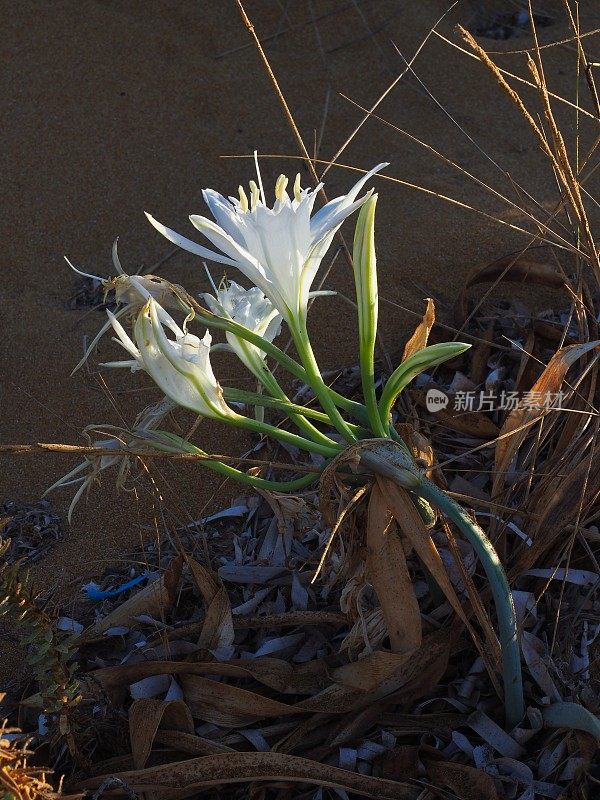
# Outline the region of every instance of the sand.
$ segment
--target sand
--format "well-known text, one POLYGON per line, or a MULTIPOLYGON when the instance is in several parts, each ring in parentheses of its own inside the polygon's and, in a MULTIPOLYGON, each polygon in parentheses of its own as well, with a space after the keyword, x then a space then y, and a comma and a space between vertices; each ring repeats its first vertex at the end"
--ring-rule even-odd
MULTIPOLYGON (((81 268, 103 276, 111 273, 110 246, 118 234, 123 265, 131 271, 158 262, 171 248, 144 220, 144 209, 181 231, 194 235, 186 215, 204 210, 200 190, 208 185, 229 194, 252 176, 251 162, 221 158, 252 152, 298 155, 297 149, 233 2, 174 0, 91 0, 3 3, 1 103, 4 204, 2 217, 1 406, 0 438, 4 442, 83 442, 80 432, 88 423, 127 423, 154 394, 139 377, 107 375, 110 395, 91 373, 69 374, 82 353, 83 337, 93 335, 103 321, 102 314, 67 308, 77 282, 61 258, 65 253, 81 268)), ((256 1, 246 7, 262 37, 281 31, 266 50, 310 151, 317 133, 322 158, 330 158, 362 116, 340 93, 370 105, 402 68, 391 41, 409 58, 448 3, 431 0, 403 4, 388 0, 361 3, 365 21, 377 35, 370 37, 354 5, 341 0, 313 3, 319 26, 308 24, 311 4, 256 1), (283 5, 289 8, 289 19, 280 19, 283 5)), ((433 295, 443 318, 469 268, 512 251, 524 238, 477 215, 399 185, 376 180, 380 196, 377 225, 381 294, 420 314, 425 296, 433 295)), ((472 136, 543 203, 555 198, 551 176, 525 126, 480 65, 432 37, 416 64, 421 79, 472 136)), ((39 587, 67 596, 165 524, 142 485, 137 495, 116 494, 110 476, 78 508, 64 538, 33 571, 39 587)), ((373 119, 364 127, 340 160, 367 169, 382 159, 392 162, 387 174, 451 195, 519 225, 521 217, 393 129, 373 119)), ((508 182, 461 136, 412 78, 402 81, 379 108, 382 117, 430 142, 502 191, 511 191, 508 182)), ((165 467, 161 490, 167 523, 200 517, 241 491, 192 466, 165 467)), ((322 367, 339 367, 356 361, 354 317, 342 300, 323 300, 311 321, 322 367)), ((78 460, 61 456, 19 457, 2 460, 0 499, 32 501, 78 460)), ((553 90, 573 98, 575 51, 561 47, 547 52, 553 90)), ((199 260, 185 253, 169 262, 163 274, 197 292, 209 288, 199 260)), ((382 305, 382 330, 389 349, 398 350, 416 318, 389 305, 382 305)), ((203 425, 205 449, 239 454, 250 441, 236 432, 203 425)), ((340 257, 326 285, 350 295, 353 276, 340 257)), ((327 190, 332 197, 349 186, 356 176, 336 167, 327 175, 327 190)), ((284 159, 263 161, 265 183, 270 186, 280 170, 295 172, 296 164, 284 159)), ((468 23, 477 4, 463 3, 440 26, 449 35, 456 20, 468 23)), ((528 45, 527 37, 506 42, 483 41, 490 49, 505 50, 528 45)), ((564 37, 567 27, 561 22, 541 32, 543 42, 564 37)), ((573 133, 574 113, 559 112, 567 137, 573 133)), ((52 499, 64 513, 71 495, 65 490, 52 499)), ((511 67, 524 73, 523 56, 511 56, 511 67)), ((501 4, 487 3, 488 11, 504 10, 501 4)), ((101 357, 117 352, 104 343, 101 357)))

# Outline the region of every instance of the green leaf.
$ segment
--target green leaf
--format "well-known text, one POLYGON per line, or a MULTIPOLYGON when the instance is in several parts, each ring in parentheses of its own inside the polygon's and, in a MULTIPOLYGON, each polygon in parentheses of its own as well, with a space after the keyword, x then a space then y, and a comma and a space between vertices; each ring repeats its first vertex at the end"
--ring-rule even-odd
POLYGON ((385 385, 379 404, 379 410, 382 423, 387 424, 391 410, 398 396, 417 375, 433 367, 456 357, 471 347, 468 343, 450 342, 428 346, 415 353, 398 366, 385 385))
POLYGON ((387 430, 379 415, 375 389, 374 358, 377 333, 378 311, 378 291, 376 257, 374 238, 375 214, 377 195, 373 195, 362 205, 355 230, 353 253, 353 266, 358 313, 359 359, 363 393, 370 425, 374 434, 381 437, 387 437, 387 430))

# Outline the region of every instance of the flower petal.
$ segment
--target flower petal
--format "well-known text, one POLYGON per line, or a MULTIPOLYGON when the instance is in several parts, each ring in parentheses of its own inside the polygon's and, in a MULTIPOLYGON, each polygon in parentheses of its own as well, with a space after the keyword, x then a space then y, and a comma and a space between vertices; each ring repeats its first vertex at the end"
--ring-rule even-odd
POLYGON ((317 212, 311 219, 311 233, 315 242, 322 237, 321 229, 325 226, 327 218, 333 215, 343 207, 353 203, 359 192, 372 176, 386 167, 389 166, 389 162, 382 162, 361 177, 348 193, 330 201, 317 212))
POLYGON ((166 227, 146 212, 146 216, 151 224, 166 238, 174 244, 190 252, 207 259, 232 266, 237 266, 236 262, 222 254, 216 253, 166 227))

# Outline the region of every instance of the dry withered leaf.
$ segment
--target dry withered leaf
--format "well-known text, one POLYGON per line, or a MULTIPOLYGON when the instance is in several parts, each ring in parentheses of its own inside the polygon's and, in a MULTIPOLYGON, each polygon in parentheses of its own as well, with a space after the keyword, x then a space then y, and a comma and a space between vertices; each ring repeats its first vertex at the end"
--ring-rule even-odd
POLYGON ((501 800, 499 796, 492 777, 482 770, 466 765, 455 762, 441 761, 434 757, 428 757, 421 755, 426 766, 429 779, 434 786, 451 790, 461 800, 501 800))
POLYGON ((199 647, 203 650, 208 651, 226 647, 232 644, 234 637, 234 629, 229 596, 219 576, 207 569, 192 557, 187 557, 186 560, 191 572, 194 581, 206 604, 206 612, 203 624, 198 640, 199 647))
POLYGON ((235 752, 233 748, 215 741, 179 730, 163 730, 159 728, 156 732, 154 739, 157 743, 166 745, 177 751, 199 756, 200 755, 209 755, 228 752, 235 752))
POLYGON ((435 322, 435 305, 431 298, 426 299, 427 304, 425 313, 411 337, 405 345, 402 358, 402 363, 412 355, 426 347, 431 330, 435 322))
POLYGON ((392 481, 378 476, 377 481, 387 504, 403 534, 410 540, 416 552, 444 593, 452 607, 462 621, 469 625, 461 603, 449 578, 438 551, 424 522, 407 492, 392 481))
POLYGON ((134 768, 139 769, 144 768, 153 745, 157 730, 161 727, 190 734, 194 733, 193 721, 188 707, 182 700, 164 701, 149 699, 142 699, 134 702, 129 710, 129 722, 130 740, 133 758, 134 768))
POLYGON ((160 617, 162 613, 173 605, 181 575, 183 561, 181 557, 176 557, 171 562, 168 567, 159 579, 149 584, 116 607, 113 611, 77 636, 71 640, 79 646, 86 644, 102 637, 105 631, 112 627, 127 626, 135 616, 144 615, 160 617))
MULTIPOLYGON (((380 800, 416 800, 421 790, 405 781, 392 781, 363 775, 289 754, 275 753, 233 752, 219 755, 207 756, 149 768, 118 773, 113 776, 123 780, 136 792, 167 789, 170 800, 188 797, 195 791, 215 786, 256 781, 281 781, 335 788, 380 800)), ((100 776, 81 782, 80 789, 96 789, 106 776, 100 776)))
MULTIPOLYGON (((500 432, 500 436, 496 444, 495 464, 494 468, 495 472, 493 488, 493 496, 497 495, 502 488, 507 470, 529 432, 532 424, 540 417, 541 411, 521 405, 509 414, 500 432)), ((547 393, 554 394, 559 392, 568 369, 580 358, 587 353, 600 347, 600 341, 595 341, 582 344, 572 345, 561 349, 555 353, 541 375, 530 390, 539 394, 543 398, 547 393)))
POLYGON ((420 647, 422 638, 421 615, 408 569, 403 547, 396 524, 378 484, 374 484, 369 501, 367 527, 367 573, 379 600, 386 626, 392 651, 398 654, 410 654, 420 647))
POLYGON ((568 525, 572 524, 596 497, 600 491, 600 448, 596 448, 592 455, 591 464, 589 457, 583 459, 554 485, 552 491, 539 498, 539 509, 540 513, 535 522, 535 527, 532 532, 533 546, 522 548, 516 563, 509 571, 509 578, 512 582, 534 565, 542 563, 543 557, 553 546, 557 540, 565 531, 568 525))
POLYGON ((475 267, 470 273, 454 306, 454 317, 457 327, 463 326, 468 315, 467 304, 468 289, 480 283, 505 281, 514 282, 526 282, 531 285, 536 284, 556 288, 562 287, 565 283, 565 278, 554 265, 536 260, 527 254, 505 256, 487 265, 475 267))
POLYGON ((219 675, 238 678, 252 678, 283 694, 309 694, 319 691, 327 682, 325 664, 317 660, 300 665, 296 665, 284 660, 267 657, 260 658, 218 662, 144 661, 132 664, 117 665, 96 670, 92 674, 94 681, 100 684, 104 690, 112 696, 121 689, 147 677, 166 674, 177 675, 219 675))
POLYGON ((258 694, 258 693, 196 675, 187 673, 180 676, 180 682, 184 692, 185 700, 194 718, 201 719, 218 725, 229 726, 245 725, 266 718, 289 715, 296 712, 295 706, 258 694))
POLYGON ((379 650, 353 662, 340 666, 331 672, 332 679, 339 685, 353 688, 363 692, 375 691, 382 683, 397 674, 415 650, 404 653, 392 653, 379 650))
MULTIPOLYGON (((373 685, 372 689, 366 691, 335 683, 313 697, 303 701, 294 707, 298 710, 335 714, 366 708, 381 699, 394 695, 408 684, 414 689, 416 685, 424 683, 423 677, 431 670, 437 673, 437 665, 447 661, 450 650, 450 638, 448 630, 444 629, 424 636, 421 647, 409 657, 379 651, 355 663, 359 665, 366 661, 365 668, 357 667, 353 679, 363 670, 363 685, 373 685), (377 681, 369 678, 367 666, 373 669, 378 667, 381 671, 377 676, 377 681)), ((347 670, 344 674, 347 681, 349 673, 347 670)))

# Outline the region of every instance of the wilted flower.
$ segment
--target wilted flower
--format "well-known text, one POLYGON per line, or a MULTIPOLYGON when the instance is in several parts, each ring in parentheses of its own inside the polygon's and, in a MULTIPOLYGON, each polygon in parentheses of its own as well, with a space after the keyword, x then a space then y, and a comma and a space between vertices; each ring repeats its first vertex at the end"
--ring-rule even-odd
MULTIPOLYGON (((281 330, 282 317, 270 301, 257 286, 247 290, 231 280, 227 285, 216 289, 216 297, 208 293, 201 294, 213 314, 235 321, 271 343, 281 330)), ((248 369, 256 375, 260 375, 264 362, 265 352, 249 342, 227 331, 226 337, 229 348, 235 352, 248 369)))
POLYGON ((362 177, 348 193, 329 202, 311 217, 314 204, 322 183, 312 191, 300 187, 300 175, 296 176, 292 200, 287 193, 288 178, 280 174, 275 186, 275 203, 272 209, 267 207, 264 193, 254 181, 250 182, 250 201, 241 185, 239 189, 239 198, 232 197, 226 198, 212 189, 204 189, 203 196, 216 222, 200 215, 192 215, 190 219, 193 225, 204 234, 219 252, 214 251, 184 237, 147 215, 154 227, 172 242, 191 252, 211 260, 237 268, 265 294, 289 324, 305 316, 311 287, 320 264, 342 222, 365 201, 368 195, 356 200, 366 181, 388 164, 382 163, 362 177))
POLYGON ((106 363, 102 366, 117 367, 129 367, 133 370, 142 369, 148 373, 163 392, 178 405, 189 409, 200 415, 217 418, 235 415, 223 399, 222 390, 215 377, 210 362, 210 347, 212 339, 208 331, 202 339, 181 329, 173 319, 151 296, 137 318, 134 329, 135 344, 116 317, 108 312, 119 342, 132 357, 130 360, 106 363), (176 337, 170 340, 165 331, 166 326, 176 337))
POLYGON ((70 504, 68 511, 68 519, 70 523, 74 508, 85 491, 90 489, 95 482, 99 482, 101 473, 110 467, 118 466, 117 487, 122 489, 130 469, 130 458, 127 449, 139 446, 140 441, 146 440, 148 433, 154 430, 177 405, 169 398, 165 397, 159 402, 146 407, 138 416, 131 430, 127 431, 110 425, 90 425, 83 432, 94 447, 105 450, 113 450, 115 455, 86 455, 81 463, 46 490, 45 494, 55 489, 67 486, 80 484, 70 504), (93 440, 90 435, 92 431, 114 432, 114 438, 93 440))

